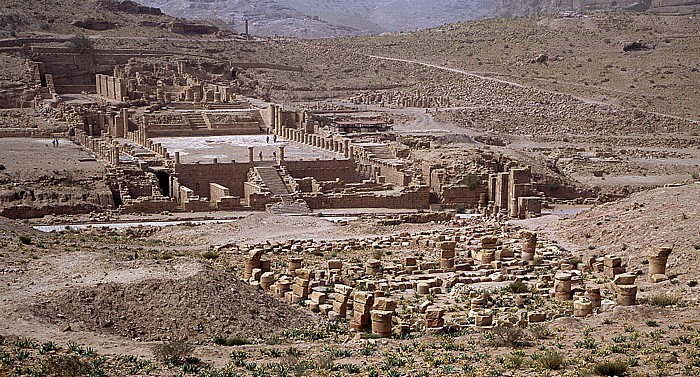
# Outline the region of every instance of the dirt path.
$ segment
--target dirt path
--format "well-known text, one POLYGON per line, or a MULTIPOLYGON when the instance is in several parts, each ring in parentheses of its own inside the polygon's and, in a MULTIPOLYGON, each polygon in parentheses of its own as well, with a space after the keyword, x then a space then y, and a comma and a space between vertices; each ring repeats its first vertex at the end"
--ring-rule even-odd
MULTIPOLYGON (((539 90, 543 92, 567 96, 569 96, 585 103, 593 103, 608 106, 615 106, 615 105, 594 99, 566 93, 542 89, 538 87, 527 85, 525 85, 515 82, 477 74, 473 72, 463 70, 439 65, 435 64, 406 59, 395 58, 375 55, 367 55, 368 57, 377 59, 415 64, 465 75, 480 79, 526 89, 530 88, 539 90)), ((635 109, 650 114, 682 120, 696 122, 696 120, 658 112, 650 111, 642 109, 635 109)))

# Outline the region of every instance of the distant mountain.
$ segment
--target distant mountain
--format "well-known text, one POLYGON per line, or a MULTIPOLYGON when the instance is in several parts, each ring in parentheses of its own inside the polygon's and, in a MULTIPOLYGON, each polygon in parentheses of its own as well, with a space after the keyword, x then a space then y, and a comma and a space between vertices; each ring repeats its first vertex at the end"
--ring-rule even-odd
POLYGON ((489 14, 492 0, 138 0, 144 5, 160 8, 164 12, 175 16, 210 21, 223 22, 239 32, 244 32, 244 20, 249 20, 250 34, 269 36, 279 35, 309 38, 375 34, 421 29, 478 18, 489 14))

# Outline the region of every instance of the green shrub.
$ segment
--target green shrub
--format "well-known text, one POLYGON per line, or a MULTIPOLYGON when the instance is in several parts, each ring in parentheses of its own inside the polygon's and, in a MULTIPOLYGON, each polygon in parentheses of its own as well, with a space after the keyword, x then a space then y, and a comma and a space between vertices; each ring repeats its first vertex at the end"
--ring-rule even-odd
POLYGON ((551 370, 558 370, 563 366, 564 358, 562 354, 555 350, 548 349, 542 354, 537 357, 537 364, 544 369, 551 370))
POLYGON ((508 289, 510 292, 515 294, 524 293, 530 292, 530 288, 528 284, 518 280, 517 280, 515 281, 514 281, 508 285, 508 289))
POLYGON ((32 243, 33 242, 31 237, 24 235, 20 236, 19 235, 19 240, 22 244, 27 245, 31 245, 32 243))
POLYGON ((461 182, 464 186, 465 184, 469 190, 474 190, 480 182, 479 175, 473 173, 469 173, 462 178, 461 182))
POLYGON ((87 54, 93 51, 93 43, 90 38, 83 34, 80 34, 72 36, 68 39, 68 45, 71 50, 80 54, 87 54))
POLYGON ((615 361, 608 361, 596 364, 593 369, 593 374, 600 376, 620 376, 625 374, 628 368, 628 363, 624 360, 617 360, 615 361))

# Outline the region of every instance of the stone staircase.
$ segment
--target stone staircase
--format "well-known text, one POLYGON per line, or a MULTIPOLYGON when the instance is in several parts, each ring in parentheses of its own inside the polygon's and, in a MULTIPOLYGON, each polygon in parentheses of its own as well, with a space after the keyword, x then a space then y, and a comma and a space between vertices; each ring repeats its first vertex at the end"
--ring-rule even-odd
POLYGON ((282 214, 303 214, 310 213, 309 207, 302 201, 295 202, 283 180, 278 170, 272 166, 255 166, 255 171, 262 181, 265 186, 274 196, 278 196, 282 199, 281 203, 269 205, 268 210, 271 212, 282 214))
POLYGON ((207 129, 208 127, 202 113, 197 112, 194 112, 190 113, 185 113, 184 116, 193 129, 207 129))
POLYGON ((254 169, 259 176, 262 180, 264 184, 267 188, 273 195, 282 197, 287 196, 291 196, 285 185, 279 173, 275 167, 269 166, 256 166, 254 169))
POLYGON ((395 160, 396 158, 390 150, 387 145, 382 145, 378 146, 364 146, 364 149, 368 151, 372 157, 382 160, 395 160))

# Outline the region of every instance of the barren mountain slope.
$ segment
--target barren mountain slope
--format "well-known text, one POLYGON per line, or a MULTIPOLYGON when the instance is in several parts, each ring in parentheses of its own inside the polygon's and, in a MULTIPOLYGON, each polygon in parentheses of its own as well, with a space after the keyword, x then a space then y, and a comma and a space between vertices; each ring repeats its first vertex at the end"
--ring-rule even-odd
POLYGON ((220 19, 228 23, 239 32, 243 32, 245 19, 249 20, 250 32, 256 35, 281 35, 307 38, 352 35, 377 34, 383 32, 413 30, 482 17, 488 13, 489 5, 487 1, 481 0, 460 1, 454 0, 426 1, 389 0, 373 1, 347 1, 295 0, 291 1, 271 0, 260 1, 242 0, 223 0, 203 2, 188 0, 141 0, 142 3, 159 7, 169 14, 182 17, 201 19, 220 19))

